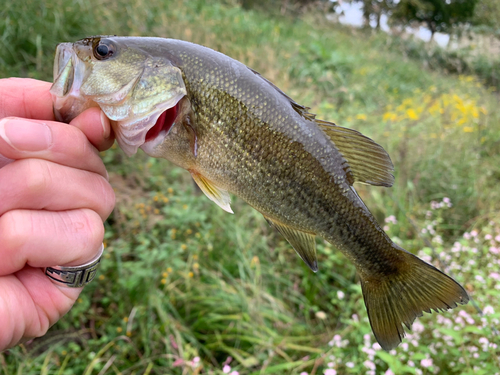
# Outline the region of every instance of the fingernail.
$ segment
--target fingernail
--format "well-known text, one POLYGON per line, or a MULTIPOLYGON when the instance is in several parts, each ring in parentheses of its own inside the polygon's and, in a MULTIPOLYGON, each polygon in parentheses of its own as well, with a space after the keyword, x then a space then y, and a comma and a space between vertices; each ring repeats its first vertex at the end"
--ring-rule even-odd
POLYGON ((52 136, 50 128, 46 124, 17 118, 6 118, 0 121, 0 137, 6 141, 12 147, 20 151, 26 151, 30 152, 46 150, 52 145, 52 136))
POLYGON ((102 110, 100 114, 101 124, 103 128, 103 135, 104 139, 105 139, 109 138, 110 134, 110 124, 109 120, 104 113, 102 110))

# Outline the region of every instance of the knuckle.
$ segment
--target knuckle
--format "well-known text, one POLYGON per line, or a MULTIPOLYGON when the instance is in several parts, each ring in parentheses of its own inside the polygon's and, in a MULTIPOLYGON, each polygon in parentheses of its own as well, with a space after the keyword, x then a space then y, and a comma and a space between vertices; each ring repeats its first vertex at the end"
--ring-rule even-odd
POLYGON ((3 252, 13 251, 23 246, 26 241, 30 236, 33 230, 30 220, 23 220, 20 211, 9 211, 0 216, 0 247, 3 252))
POLYGON ((98 183, 100 187, 98 190, 100 191, 99 195, 100 199, 100 208, 99 212, 101 213, 104 218, 107 218, 111 213, 114 208, 115 204, 115 194, 113 188, 105 178, 99 175, 98 176, 98 183))
POLYGON ((49 189, 52 183, 52 172, 50 167, 47 163, 37 159, 26 159, 21 161, 21 175, 25 176, 24 181, 24 192, 32 195, 36 195, 49 189))
POLYGON ((88 209, 82 209, 81 212, 82 216, 80 221, 75 220, 71 223, 73 231, 78 231, 83 230, 88 241, 87 247, 94 248, 99 245, 103 241, 104 235, 104 226, 101 217, 95 211, 88 209))

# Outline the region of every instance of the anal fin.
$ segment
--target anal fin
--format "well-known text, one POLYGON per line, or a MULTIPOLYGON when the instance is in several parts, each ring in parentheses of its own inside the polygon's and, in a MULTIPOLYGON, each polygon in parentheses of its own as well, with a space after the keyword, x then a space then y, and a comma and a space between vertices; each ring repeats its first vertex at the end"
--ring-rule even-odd
POLYGON ((317 272, 318 270, 315 240, 315 234, 300 231, 272 220, 264 216, 270 225, 278 230, 292 246, 301 258, 309 267, 312 271, 317 272))
POLYGON ((206 196, 224 210, 230 213, 234 213, 230 206, 231 199, 229 193, 225 190, 221 189, 216 186, 210 181, 200 174, 194 171, 190 170, 191 175, 194 180, 206 196))

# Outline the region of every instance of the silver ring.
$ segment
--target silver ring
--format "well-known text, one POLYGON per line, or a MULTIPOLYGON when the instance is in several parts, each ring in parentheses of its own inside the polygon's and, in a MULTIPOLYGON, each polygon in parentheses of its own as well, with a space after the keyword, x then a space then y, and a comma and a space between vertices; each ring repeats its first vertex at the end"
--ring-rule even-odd
POLYGON ((95 277, 104 249, 104 245, 101 245, 98 254, 90 261, 82 265, 74 266, 60 266, 46 267, 44 271, 45 274, 52 282, 73 288, 80 288, 90 283, 95 277))

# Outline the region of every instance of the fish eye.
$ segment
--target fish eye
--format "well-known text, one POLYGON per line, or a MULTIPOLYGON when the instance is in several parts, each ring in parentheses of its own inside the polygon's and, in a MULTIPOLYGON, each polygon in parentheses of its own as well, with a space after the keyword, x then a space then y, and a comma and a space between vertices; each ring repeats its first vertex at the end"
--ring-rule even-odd
POLYGON ((114 54, 115 50, 114 46, 111 43, 101 42, 94 46, 93 53, 94 51, 94 57, 99 60, 103 60, 108 58, 112 56, 114 54))

